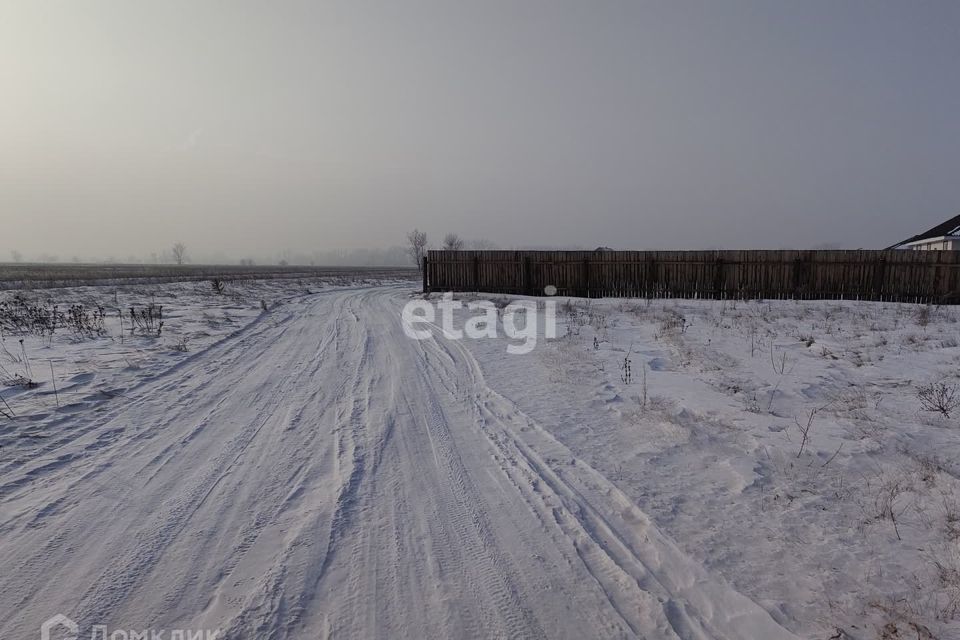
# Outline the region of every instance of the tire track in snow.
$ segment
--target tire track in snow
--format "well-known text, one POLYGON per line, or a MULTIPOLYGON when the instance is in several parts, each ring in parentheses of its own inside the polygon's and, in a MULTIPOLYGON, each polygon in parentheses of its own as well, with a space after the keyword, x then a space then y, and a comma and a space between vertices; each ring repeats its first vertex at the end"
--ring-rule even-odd
POLYGON ((282 322, 265 322, 192 360, 179 377, 142 385, 129 403, 77 418, 77 430, 40 445, 41 459, 0 469, 0 554, 16 559, 0 577, 0 638, 30 637, 40 622, 59 610, 88 625, 110 624, 112 628, 223 628, 225 638, 512 637, 789 638, 764 612, 684 556, 604 477, 580 462, 562 470, 545 462, 545 452, 564 452, 545 430, 487 387, 478 364, 461 345, 443 340, 411 341, 401 332, 399 313, 403 300, 396 289, 327 292, 285 308, 282 322))
MULTIPOLYGON (((636 506, 600 473, 577 459, 570 473, 556 472, 526 443, 521 433, 534 431, 540 443, 549 448, 555 459, 574 460, 568 449, 553 438, 549 432, 486 384, 479 364, 462 344, 438 338, 426 344, 463 364, 435 371, 446 380, 458 372, 468 378, 456 388, 474 389, 474 405, 477 418, 510 478, 524 478, 513 485, 527 495, 532 509, 552 515, 557 526, 564 532, 588 571, 603 590, 614 609, 634 633, 653 637, 708 638, 794 638, 793 634, 782 628, 760 607, 681 552, 677 546, 662 534, 636 506)), ((435 366, 444 359, 432 358, 427 366, 435 366)), ((441 334, 440 328, 434 324, 435 334, 441 334)))

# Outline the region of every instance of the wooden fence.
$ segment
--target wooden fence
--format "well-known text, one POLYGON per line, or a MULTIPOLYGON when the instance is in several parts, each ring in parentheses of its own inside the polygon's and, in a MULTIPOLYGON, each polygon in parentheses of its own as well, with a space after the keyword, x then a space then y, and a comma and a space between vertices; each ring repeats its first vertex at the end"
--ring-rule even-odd
POLYGON ((724 251, 429 251, 423 263, 423 291, 477 291, 512 294, 543 295, 547 286, 556 287, 556 295, 590 297, 800 299, 848 299, 960 304, 960 251, 854 250, 732 250, 724 251))

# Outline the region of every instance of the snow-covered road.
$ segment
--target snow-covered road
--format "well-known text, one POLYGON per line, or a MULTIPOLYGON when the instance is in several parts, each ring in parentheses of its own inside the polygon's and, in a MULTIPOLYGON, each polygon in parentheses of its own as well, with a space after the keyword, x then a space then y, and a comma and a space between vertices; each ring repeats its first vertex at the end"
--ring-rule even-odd
POLYGON ((87 639, 94 624, 114 629, 220 629, 224 638, 465 638, 494 637, 600 638, 605 637, 765 639, 792 638, 767 612, 687 556, 605 477, 568 452, 537 423, 484 382, 497 372, 479 364, 463 345, 441 338, 417 341, 405 337, 399 321, 405 290, 389 288, 330 291, 292 302, 127 394, 65 420, 56 434, 37 446, 40 455, 0 462, 0 639, 37 638, 40 623, 58 612, 78 621, 87 639))

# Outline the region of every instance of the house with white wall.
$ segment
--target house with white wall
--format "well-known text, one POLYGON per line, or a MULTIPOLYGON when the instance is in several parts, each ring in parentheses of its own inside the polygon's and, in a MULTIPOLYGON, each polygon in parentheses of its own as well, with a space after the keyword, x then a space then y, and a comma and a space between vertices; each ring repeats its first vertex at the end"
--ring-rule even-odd
POLYGON ((893 249, 926 250, 960 250, 960 214, 920 234, 916 235, 888 248, 893 249))

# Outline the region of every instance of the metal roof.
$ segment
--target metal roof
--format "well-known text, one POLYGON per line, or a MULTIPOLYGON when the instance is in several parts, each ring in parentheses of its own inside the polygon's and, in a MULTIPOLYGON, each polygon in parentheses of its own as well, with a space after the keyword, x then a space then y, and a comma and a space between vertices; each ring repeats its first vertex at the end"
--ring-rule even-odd
POLYGON ((915 242, 931 238, 936 238, 946 236, 960 236, 960 215, 958 215, 922 233, 909 238, 888 247, 888 249, 896 248, 908 243, 915 242))

